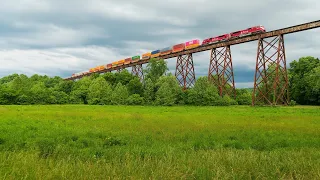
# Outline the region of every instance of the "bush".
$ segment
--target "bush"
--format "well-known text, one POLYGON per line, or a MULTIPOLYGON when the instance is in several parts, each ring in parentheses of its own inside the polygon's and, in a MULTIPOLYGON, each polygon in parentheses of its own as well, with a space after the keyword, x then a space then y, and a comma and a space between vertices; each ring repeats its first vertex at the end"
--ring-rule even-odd
POLYGON ((238 91, 237 89, 237 93, 236 100, 239 105, 251 105, 252 101, 252 96, 247 90, 243 89, 239 89, 238 91))
POLYGON ((127 100, 127 104, 130 105, 142 105, 144 102, 143 96, 142 98, 139 94, 134 94, 130 96, 129 96, 127 100))
POLYGON ((225 94, 222 98, 220 97, 218 102, 217 103, 218 106, 225 106, 236 105, 238 104, 236 100, 232 99, 230 96, 226 95, 225 94))
POLYGON ((297 105, 296 101, 292 100, 289 102, 289 106, 293 106, 297 105))

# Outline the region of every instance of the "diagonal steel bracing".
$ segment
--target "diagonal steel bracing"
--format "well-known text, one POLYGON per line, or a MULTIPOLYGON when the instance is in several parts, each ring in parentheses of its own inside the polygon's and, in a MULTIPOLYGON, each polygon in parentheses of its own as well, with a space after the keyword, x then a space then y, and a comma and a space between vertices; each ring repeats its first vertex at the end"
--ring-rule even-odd
POLYGON ((144 81, 144 78, 142 64, 138 64, 133 66, 132 67, 132 74, 138 77, 139 77, 141 83, 142 82, 144 81))
POLYGON ((283 35, 279 35, 271 40, 269 42, 262 38, 258 40, 258 46, 254 82, 254 88, 252 96, 252 105, 258 105, 256 104, 266 105, 286 105, 289 103, 288 80, 286 65, 285 49, 284 44, 284 39, 283 35))
POLYGON ((220 96, 227 95, 234 97, 236 96, 233 68, 232 63, 232 58, 231 53, 230 46, 226 46, 220 49, 215 48, 211 50, 210 64, 209 66, 208 77, 209 81, 213 82, 218 89, 219 91, 220 96))
POLYGON ((192 54, 189 54, 185 55, 181 55, 177 57, 176 68, 175 75, 180 85, 181 86, 182 86, 184 90, 194 86, 195 82, 195 74, 193 60, 192 54))

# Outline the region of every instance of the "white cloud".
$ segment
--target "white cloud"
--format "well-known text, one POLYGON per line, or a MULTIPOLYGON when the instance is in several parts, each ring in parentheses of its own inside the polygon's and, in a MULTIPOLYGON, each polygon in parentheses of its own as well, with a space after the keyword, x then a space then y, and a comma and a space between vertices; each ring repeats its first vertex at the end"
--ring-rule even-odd
MULTIPOLYGON (((201 39, 261 24, 265 26, 267 30, 272 30, 319 19, 319 1, 315 0, 296 1, 284 0, 279 2, 275 0, 259 1, 240 1, 226 0, 222 1, 194 0, 153 1, 145 0, 119 0, 115 1, 107 0, 50 0, 46 1, 26 0, 19 1, 12 0, 2 2, 0 10, 0 62, 6 66, 1 66, 1 76, 16 72, 27 73, 39 73, 53 75, 82 71, 101 64, 105 64, 133 55, 140 54, 197 38, 201 39)), ((320 36, 319 29, 285 35, 285 45, 288 64, 294 59, 307 55, 318 56, 320 36)), ((255 68, 257 41, 231 47, 233 65, 237 72, 252 70, 255 68)), ((201 53, 194 54, 195 71, 197 76, 207 75, 209 60, 209 51, 201 53)), ((170 71, 174 73, 176 58, 168 60, 170 71)), ((247 78, 249 83, 253 80, 253 75, 247 78)))
POLYGON ((52 7, 49 1, 28 0, 21 0, 17 1, 12 0, 8 1, 5 1, 1 2, 1 4, 0 9, 2 13, 27 13, 38 12, 43 13, 47 12, 52 9, 52 7))
MULTIPOLYGON (((35 73, 40 74, 46 74, 52 76, 57 75, 66 71, 73 71, 75 72, 86 71, 90 68, 99 65, 107 64, 120 57, 120 55, 115 52, 114 49, 105 48, 92 46, 93 47, 69 48, 62 48, 43 50, 4 50, 0 51, 1 62, 2 66, 0 66, 0 72, 6 71, 12 74, 17 72, 21 73, 25 73, 31 75, 35 73)), ((2 77, 6 74, 0 74, 2 77)))
POLYGON ((21 46, 56 46, 75 45, 80 44, 87 40, 94 38, 98 38, 105 39, 109 37, 107 34, 104 34, 104 30, 101 28, 90 26, 84 27, 80 29, 59 26, 54 24, 45 24, 29 22, 23 22, 17 21, 12 24, 17 29, 29 31, 27 30, 31 29, 33 31, 6 37, 0 37, 0 42, 3 44, 15 44, 21 46))
POLYGON ((250 82, 240 83, 236 83, 235 81, 235 87, 238 88, 252 88, 254 86, 254 82, 250 82))

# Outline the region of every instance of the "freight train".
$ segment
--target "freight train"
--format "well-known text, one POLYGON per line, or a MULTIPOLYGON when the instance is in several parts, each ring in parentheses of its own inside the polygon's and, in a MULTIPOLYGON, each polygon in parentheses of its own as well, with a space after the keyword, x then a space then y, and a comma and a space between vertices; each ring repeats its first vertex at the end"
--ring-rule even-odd
POLYGON ((205 46, 221 42, 227 41, 246 36, 253 35, 266 32, 266 31, 264 27, 265 26, 259 25, 242 30, 229 33, 214 37, 212 37, 205 39, 200 44, 200 40, 195 39, 195 40, 188 41, 184 43, 177 44, 173 46, 168 47, 143 54, 141 59, 139 54, 138 55, 124 59, 122 59, 106 65, 101 65, 94 68, 90 68, 89 71, 88 71, 72 74, 72 77, 76 77, 104 70, 123 65, 124 64, 128 64, 137 62, 141 60, 144 60, 152 58, 156 58, 160 56, 167 55, 169 54, 191 49, 201 46, 205 46))

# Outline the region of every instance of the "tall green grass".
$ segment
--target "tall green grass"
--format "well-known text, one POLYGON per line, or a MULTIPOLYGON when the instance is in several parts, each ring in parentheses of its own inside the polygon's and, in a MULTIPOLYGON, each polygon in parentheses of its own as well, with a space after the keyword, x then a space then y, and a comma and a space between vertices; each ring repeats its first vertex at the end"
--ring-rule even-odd
POLYGON ((221 107, 150 107, 128 106, 91 106, 77 105, 55 106, 0 106, 0 176, 6 179, 96 179, 121 179, 125 178, 140 179, 152 178, 159 179, 208 179, 320 179, 320 107, 251 107, 243 106, 221 107))

